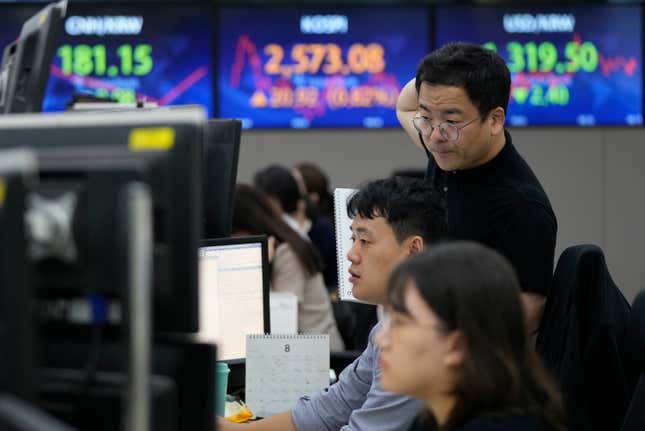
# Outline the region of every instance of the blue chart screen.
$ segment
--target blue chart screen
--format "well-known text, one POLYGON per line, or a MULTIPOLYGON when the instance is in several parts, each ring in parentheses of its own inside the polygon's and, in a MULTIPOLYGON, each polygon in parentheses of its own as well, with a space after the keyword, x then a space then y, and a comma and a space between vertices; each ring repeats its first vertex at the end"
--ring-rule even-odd
POLYGON ((111 99, 126 103, 144 100, 162 105, 198 104, 203 105, 211 117, 213 106, 212 75, 212 26, 210 9, 193 6, 160 5, 156 6, 138 6, 71 4, 68 9, 65 25, 61 32, 50 70, 50 76, 43 105, 43 111, 63 111, 73 95, 85 95, 111 99))
POLYGON ((398 126, 395 114, 396 100, 403 85, 414 76, 418 62, 428 51, 428 16, 425 8, 261 8, 224 8, 220 10, 218 22, 218 88, 220 116, 241 118, 245 128, 370 127, 398 126))
POLYGON ((482 44, 496 51, 505 59, 512 74, 512 88, 506 121, 513 126, 539 125, 642 125, 642 36, 640 7, 601 6, 477 7, 438 7, 436 25, 437 46, 454 41, 465 41, 482 44))

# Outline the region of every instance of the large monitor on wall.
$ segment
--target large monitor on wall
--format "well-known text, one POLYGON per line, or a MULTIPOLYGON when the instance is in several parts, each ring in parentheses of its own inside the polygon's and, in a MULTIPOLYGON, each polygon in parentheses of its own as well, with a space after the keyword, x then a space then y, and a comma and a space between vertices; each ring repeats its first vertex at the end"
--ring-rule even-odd
POLYGON ((261 334, 270 332, 269 299, 269 274, 266 236, 243 237, 203 240, 199 252, 199 290, 200 338, 210 342, 216 342, 218 347, 219 360, 234 360, 246 358, 246 334, 261 334))
POLYGON ((418 62, 429 50, 429 19, 426 7, 399 7, 284 7, 270 8, 258 6, 220 8, 217 22, 218 106, 218 116, 242 118, 243 128, 365 128, 398 127, 395 111, 396 100, 403 85, 413 77, 418 62))
POLYGON ((75 100, 110 99, 123 103, 144 101, 162 106, 173 105, 198 104, 205 107, 208 115, 212 116, 213 98, 212 79, 212 7, 206 4, 153 2, 127 3, 72 3, 69 6, 63 29, 58 39, 43 107, 43 111, 59 111, 75 100))
POLYGON ((557 125, 589 126, 598 125, 623 125, 634 126, 643 124, 642 18, 640 6, 575 5, 501 6, 440 6, 436 12, 436 46, 455 41, 464 41, 482 44, 496 51, 505 59, 512 74, 512 86, 506 122, 512 126, 557 125))

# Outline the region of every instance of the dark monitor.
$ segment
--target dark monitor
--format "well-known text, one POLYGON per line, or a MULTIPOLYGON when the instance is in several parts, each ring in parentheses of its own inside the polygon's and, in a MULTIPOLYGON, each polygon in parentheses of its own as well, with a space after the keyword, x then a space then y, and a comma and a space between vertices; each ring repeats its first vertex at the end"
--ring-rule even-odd
POLYGON ((29 276, 28 264, 26 257, 24 213, 29 179, 36 174, 36 163, 34 154, 27 151, 6 151, 0 151, 0 352, 0 393, 10 393, 30 402, 34 394, 33 378, 30 372, 34 364, 33 358, 34 350, 34 329, 32 323, 32 302, 31 288, 28 282, 29 276))
POLYGON ((53 58, 58 31, 62 27, 68 2, 64 0, 57 3, 50 4, 26 21, 23 25, 18 39, 5 48, 0 69, 0 113, 35 112, 40 112, 49 74, 49 66, 53 58))
MULTIPOLYGON (((2 299, 3 334, 8 328, 12 333, 3 337, 3 377, 0 390, 20 396, 24 402, 34 402, 34 408, 47 408, 48 412, 65 422, 81 429, 109 430, 121 428, 126 422, 124 398, 127 378, 124 373, 109 375, 78 370, 54 370, 55 374, 48 373, 46 380, 36 378, 36 365, 42 363, 37 353, 45 334, 39 327, 48 326, 47 318, 58 317, 53 323, 60 325, 75 318, 71 310, 79 308, 68 305, 69 316, 59 315, 63 303, 71 304, 75 298, 85 298, 91 294, 125 298, 129 263, 120 257, 129 254, 129 244, 126 234, 130 221, 122 210, 127 208, 127 183, 145 179, 143 157, 124 153, 120 147, 110 146, 100 153, 92 148, 92 152, 64 147, 44 149, 39 154, 25 149, 1 150, 2 165, 15 164, 14 175, 1 175, 0 189, 4 189, 2 220, 3 233, 7 235, 0 244, 0 254, 4 257, 12 255, 13 268, 3 264, 0 271, 2 299), (74 241, 67 241, 69 236, 60 232, 74 231, 74 241), (93 196, 100 196, 99 204, 91 202, 93 196), (105 232, 108 238, 92 234, 105 232), (29 278, 24 275, 27 265, 29 278), (61 396, 49 397, 50 392, 61 396), (47 397, 47 406, 41 401, 47 397), (71 251, 75 256, 66 255, 71 251)), ((174 405, 174 385, 164 384, 153 376, 150 388, 155 429, 177 430, 161 426, 171 421, 174 405)), ((18 416, 3 417, 7 425, 16 429, 42 429, 18 416)), ((94 342, 100 333, 101 322, 94 321, 94 342)), ((150 318, 144 313, 139 313, 138 318, 150 318)), ((5 165, 0 172, 12 172, 5 165)), ((150 226, 151 218, 149 213, 145 222, 150 226)))
MULTIPOLYGON (((68 333, 67 327, 76 327, 84 305, 90 302, 87 298, 94 297, 121 309, 120 330, 126 334, 137 328, 150 326, 149 298, 143 306, 134 301, 126 301, 138 287, 129 281, 130 275, 137 273, 127 256, 131 254, 131 238, 138 244, 133 235, 129 235, 133 221, 140 221, 136 228, 142 232, 152 224, 151 210, 141 215, 142 221, 126 213, 132 206, 129 195, 135 181, 142 190, 146 165, 142 157, 131 154, 121 155, 122 147, 109 146, 104 153, 82 154, 83 150, 64 147, 44 149, 39 153, 25 149, 1 150, 2 164, 19 163, 18 155, 31 156, 29 172, 22 174, 22 187, 9 181, 4 194, 7 211, 2 213, 3 240, 0 244, 0 256, 11 256, 12 266, 4 265, 0 268, 2 307, 2 380, 0 391, 10 392, 28 402, 38 403, 42 385, 35 377, 35 370, 39 362, 39 347, 45 335, 43 328, 60 333, 68 333), (136 316, 137 324, 133 325, 131 316, 136 316), (135 312, 130 304, 138 305, 135 312)), ((101 412, 107 412, 106 417, 126 418, 125 414, 111 408, 103 393, 107 385, 101 381, 97 390, 83 398, 86 403, 100 394, 101 412)), ((94 313, 86 313, 91 319, 82 323, 95 329, 87 338, 94 340, 101 337, 104 322, 94 313)), ((147 375, 147 371, 131 366, 139 375, 147 375)), ((69 379, 67 375, 55 383, 58 387, 69 379)), ((152 274, 149 263, 143 267, 147 274, 152 274)), ((169 412, 169 407, 162 407, 159 412, 169 412)), ((61 412, 53 412, 60 418, 65 416, 61 412)), ((147 248, 147 256, 151 256, 151 247, 147 248)), ((86 305, 85 310, 94 309, 86 305)))
MULTIPOLYGON (((174 423, 163 424, 165 429, 177 430, 212 431, 215 427, 215 372, 216 348, 213 344, 195 342, 187 336, 167 336, 156 340, 153 347, 151 368, 153 376, 165 377, 174 384, 176 398, 174 423)), ((77 339, 48 337, 42 344, 44 370, 40 375, 43 385, 49 383, 49 391, 41 392, 43 405, 55 408, 55 402, 68 394, 71 387, 63 388, 56 393, 51 386, 57 379, 56 374, 65 373, 69 369, 89 369, 88 365, 94 357, 91 370, 101 373, 117 373, 122 371, 125 354, 122 345, 109 341, 104 341, 98 349, 86 341, 77 339)), ((161 418, 152 420, 154 424, 167 415, 162 412, 157 412, 155 406, 161 405, 157 402, 152 405, 153 414, 161 418)), ((85 383, 94 376, 86 372, 85 383)), ((72 394, 84 395, 77 390, 72 390, 72 394)), ((87 416, 92 411, 78 412, 87 416)))
POLYGON ((231 236, 233 212, 233 202, 239 155, 239 150, 241 135, 241 121, 232 119, 214 119, 207 122, 204 144, 204 211, 205 221, 204 238, 213 238, 226 237, 231 236))
MULTIPOLYGON (((108 431, 123 429, 126 425, 126 405, 123 398, 127 388, 127 375, 122 372, 96 371, 90 372, 84 369, 69 369, 41 368, 39 372, 39 406, 42 411, 79 430, 108 431)), ((176 384, 173 379, 167 376, 154 374, 149 377, 150 417, 150 429, 157 431, 179 431, 177 416, 178 404, 176 384)))
POLYGON ((199 337, 205 341, 218 343, 218 359, 228 361, 246 358, 246 335, 270 333, 269 299, 269 273, 266 236, 249 236, 202 240, 199 252, 199 288, 200 328, 199 337))
MULTIPOLYGON (((39 323, 36 357, 29 367, 23 365, 20 369, 35 376, 33 403, 38 407, 79 429, 109 430, 120 429, 125 420, 126 367, 128 351, 119 328, 110 328, 93 319, 91 328, 73 326, 65 331, 60 330, 61 322, 53 325, 39 323)), ((172 153, 135 154, 115 145, 99 147, 90 145, 85 148, 58 146, 40 148, 37 154, 37 181, 25 181, 22 195, 16 195, 14 184, 4 181, 5 203, 29 202, 47 197, 53 199, 62 191, 74 191, 79 203, 70 212, 74 231, 83 230, 91 226, 117 238, 112 240, 85 232, 85 236, 74 234, 76 246, 85 242, 92 248, 96 246, 106 253, 119 245, 119 220, 112 213, 123 214, 115 203, 114 195, 120 195, 121 185, 127 181, 155 179, 147 169, 170 157, 172 153), (118 226, 110 231, 111 224, 118 226)), ((166 340, 154 348, 152 373, 150 377, 151 419, 154 429, 173 431, 186 429, 213 430, 215 346, 174 340, 166 340)), ((39 268, 34 278, 42 284, 37 296, 38 317, 50 317, 61 311, 70 320, 78 317, 79 303, 64 310, 56 306, 55 298, 65 297, 75 286, 97 292, 99 280, 88 281, 101 270, 98 263, 82 275, 62 277, 59 264, 39 268), (49 307, 40 307, 49 300, 49 307), (87 283, 73 283, 80 280, 87 283)), ((0 243, 0 251, 18 250, 20 245, 28 242, 33 246, 33 236, 30 241, 17 237, 10 243, 0 243)), ((16 219, 34 218, 34 206, 12 208, 16 219)), ((21 291, 31 283, 18 283, 14 277, 12 285, 3 284, 2 292, 21 291)), ((100 259, 107 265, 119 257, 105 253, 100 259)), ((14 358, 15 352, 8 347, 0 358, 14 358)), ((4 149, 0 163, 0 169, 11 151, 4 149)), ((118 285, 119 271, 115 265, 117 275, 109 280, 118 285)), ((91 255, 79 245, 79 255, 91 255)), ((33 234, 30 228, 16 230, 33 234)), ((25 315, 29 314, 25 307, 21 311, 25 315)), ((102 275, 111 277, 108 271, 102 275)), ((3 217, 3 221, 14 220, 3 217)), ((6 272, 4 266, 0 276, 6 272)), ((23 339, 16 342, 28 343, 23 339)))
MULTIPOLYGON (((125 297, 124 287, 128 286, 125 257, 128 246, 125 236, 128 220, 120 213, 125 204, 125 187, 132 182, 153 184, 155 169, 159 170, 165 161, 162 155, 154 154, 145 156, 134 154, 119 146, 93 146, 81 147, 55 146, 40 148, 38 152, 38 180, 29 193, 26 213, 29 257, 38 302, 50 301, 61 307, 61 299, 84 299, 90 294, 99 295, 106 300, 125 297)), ((58 317, 59 312, 50 312, 40 318, 58 317)), ((73 319, 74 312, 68 312, 68 318, 73 319)))
POLYGON ((7 431, 74 431, 74 429, 48 414, 42 411, 33 405, 21 399, 10 394, 0 394, 0 430, 7 431))
MULTIPOLYGON (((201 170, 203 131, 205 116, 203 110, 195 108, 171 111, 72 113, 41 115, 13 115, 0 118, 0 147, 14 147, 29 146, 42 154, 54 147, 70 147, 95 146, 112 147, 113 152, 120 151, 143 157, 157 155, 162 159, 152 170, 150 182, 154 205, 154 311, 156 331, 196 332, 198 328, 197 251, 201 230, 200 221, 202 192, 201 187, 201 170)), ((100 230, 97 223, 77 227, 88 235, 87 243, 96 246, 113 241, 108 231, 100 230)), ((54 184, 54 198, 65 199, 61 191, 74 186, 75 180, 59 182, 55 172, 43 182, 44 186, 54 184)), ((103 206, 103 196, 87 193, 85 202, 88 208, 103 206)), ((84 160, 92 160, 76 150, 64 158, 77 156, 81 165, 84 160)), ((93 157, 94 163, 101 163, 103 156, 93 157)), ((102 255, 98 253, 92 257, 100 260, 102 255)), ((99 274, 93 270, 92 276, 99 274)))

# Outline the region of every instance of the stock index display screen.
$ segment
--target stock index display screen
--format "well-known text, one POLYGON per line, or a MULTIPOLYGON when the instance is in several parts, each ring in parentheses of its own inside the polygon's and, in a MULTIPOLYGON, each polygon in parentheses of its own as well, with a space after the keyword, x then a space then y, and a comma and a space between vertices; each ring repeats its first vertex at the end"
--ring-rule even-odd
POLYGON ((220 116, 242 118, 244 128, 364 127, 371 128, 398 126, 395 111, 396 100, 403 85, 413 78, 419 61, 429 50, 428 17, 425 7, 317 8, 242 8, 232 7, 219 10, 218 29, 218 92, 220 116))
POLYGON ((190 5, 164 4, 147 4, 128 5, 92 3, 70 3, 64 25, 59 35, 57 48, 50 69, 50 76, 43 105, 43 111, 62 111, 75 95, 112 99, 122 103, 132 103, 143 100, 161 105, 203 104, 211 117, 213 113, 212 66, 212 20, 210 8, 190 5))
POLYGON ((436 38, 437 46, 454 41, 465 41, 481 44, 499 53, 506 61, 512 76, 512 85, 506 123, 513 126, 548 125, 642 125, 642 49, 641 10, 639 6, 590 6, 532 6, 504 7, 455 6, 438 8, 436 15, 436 38))

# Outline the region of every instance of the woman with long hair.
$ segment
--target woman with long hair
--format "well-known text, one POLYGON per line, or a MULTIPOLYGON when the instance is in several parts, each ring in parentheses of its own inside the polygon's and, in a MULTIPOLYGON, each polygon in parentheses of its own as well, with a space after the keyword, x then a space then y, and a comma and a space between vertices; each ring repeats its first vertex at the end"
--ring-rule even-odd
POLYGON ((504 431, 508 430, 565 431, 563 409, 560 395, 530 346, 525 328, 518 281, 514 271, 505 258, 487 247, 469 242, 454 242, 432 247, 429 251, 404 261, 392 274, 388 288, 389 309, 383 331, 376 336, 380 349, 381 382, 384 389, 416 397, 426 402, 427 411, 421 413, 413 426, 413 430, 471 431, 478 430, 504 431))
POLYGON ((303 238, 307 239, 312 222, 306 211, 307 203, 305 186, 303 181, 299 182, 293 171, 281 165, 271 165, 259 171, 254 175, 253 186, 268 197, 269 202, 276 213, 293 229, 300 234, 303 238))
POLYGON ((244 235, 266 235, 276 243, 271 259, 271 289, 275 291, 286 291, 294 293, 298 299, 298 331, 302 333, 323 334, 330 334, 330 346, 332 351, 344 350, 344 345, 337 328, 333 315, 330 300, 326 290, 321 272, 322 264, 319 256, 312 244, 303 238, 284 221, 275 211, 264 194, 251 186, 244 184, 237 184, 234 202, 233 233, 244 235))

